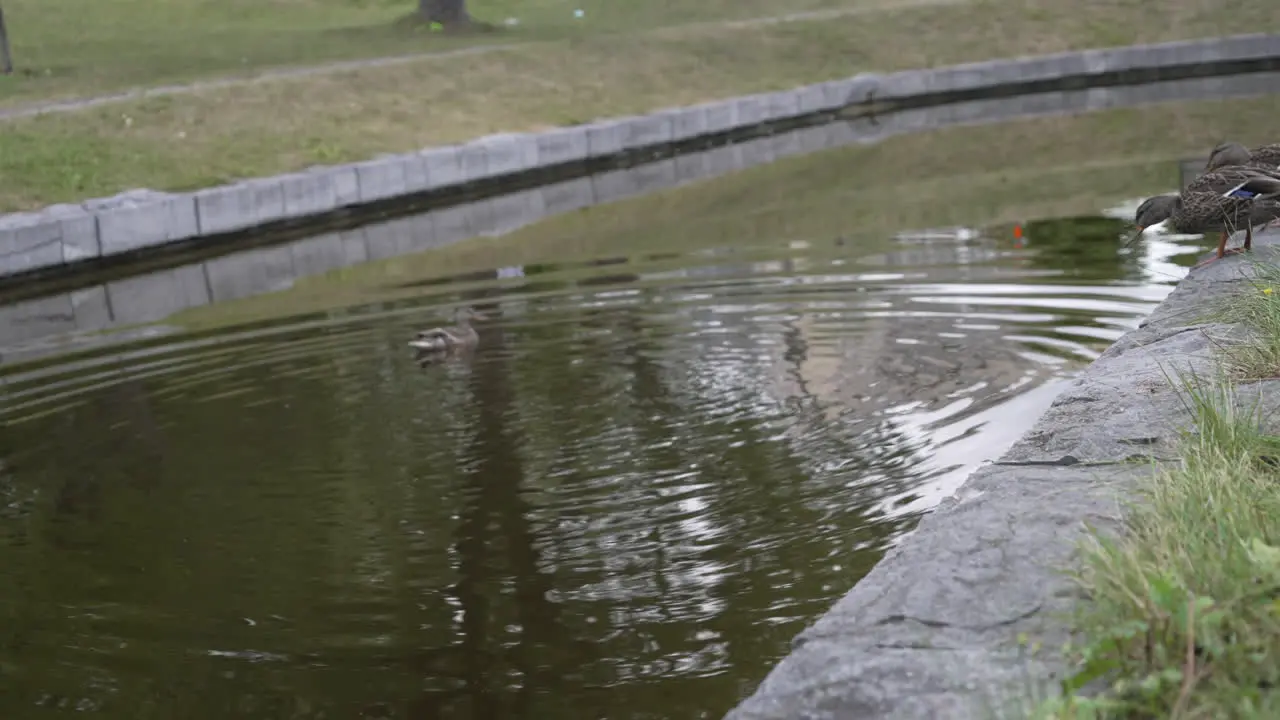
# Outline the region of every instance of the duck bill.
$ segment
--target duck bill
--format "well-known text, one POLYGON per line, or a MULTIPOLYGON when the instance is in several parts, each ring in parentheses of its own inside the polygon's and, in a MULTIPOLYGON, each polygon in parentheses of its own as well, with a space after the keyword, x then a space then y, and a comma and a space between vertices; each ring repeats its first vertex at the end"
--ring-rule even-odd
POLYGON ((1123 244, 1126 247, 1130 245, 1143 235, 1146 228, 1138 224, 1128 235, 1123 244))

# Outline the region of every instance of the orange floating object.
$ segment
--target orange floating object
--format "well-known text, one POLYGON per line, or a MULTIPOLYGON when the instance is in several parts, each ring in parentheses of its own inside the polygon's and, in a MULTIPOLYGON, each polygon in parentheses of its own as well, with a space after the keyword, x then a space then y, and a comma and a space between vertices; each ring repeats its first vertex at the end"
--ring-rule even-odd
POLYGON ((1023 235, 1022 226, 1019 224, 1014 226, 1014 237, 1017 239, 1021 239, 1023 235))

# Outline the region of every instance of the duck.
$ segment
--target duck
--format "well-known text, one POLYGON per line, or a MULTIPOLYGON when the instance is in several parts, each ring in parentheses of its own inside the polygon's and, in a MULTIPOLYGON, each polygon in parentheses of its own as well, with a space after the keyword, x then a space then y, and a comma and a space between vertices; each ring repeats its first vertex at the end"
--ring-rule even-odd
POLYGON ((1232 254, 1251 250, 1253 228, 1265 225, 1280 217, 1280 170, 1268 171, 1257 167, 1227 166, 1214 171, 1205 173, 1191 182, 1180 194, 1154 196, 1144 200, 1135 213, 1136 230, 1125 244, 1129 244, 1153 227, 1168 228, 1180 233, 1203 234, 1216 231, 1221 233, 1215 257, 1199 263, 1199 267, 1232 254), (1243 248, 1227 251, 1226 245, 1230 235, 1242 227, 1247 234, 1243 248))
POLYGON ((454 312, 454 327, 437 327, 419 331, 413 339, 409 341, 408 345, 418 351, 420 355, 431 353, 445 353, 474 348, 478 344, 479 336, 471 323, 473 319, 483 319, 483 315, 469 307, 461 307, 454 312))
POLYGON ((1211 151, 1206 167, 1206 171, 1211 172, 1228 166, 1239 166, 1261 168, 1269 170, 1275 170, 1280 167, 1280 143, 1269 144, 1250 149, 1238 143, 1230 142, 1225 142, 1220 144, 1211 151))

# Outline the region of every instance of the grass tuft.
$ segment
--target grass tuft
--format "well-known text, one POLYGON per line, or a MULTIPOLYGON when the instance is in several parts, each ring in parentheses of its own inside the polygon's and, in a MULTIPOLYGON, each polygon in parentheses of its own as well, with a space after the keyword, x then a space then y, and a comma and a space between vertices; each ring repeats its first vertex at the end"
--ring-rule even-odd
POLYGON ((1231 295, 1215 304, 1206 314, 1204 320, 1242 325, 1253 333, 1248 342, 1233 344, 1223 348, 1225 359, 1233 375, 1242 379, 1267 379, 1280 378, 1280 264, 1254 259, 1252 263, 1254 278, 1245 290, 1231 295))
POLYGON ((1228 378, 1208 380, 1183 374, 1178 379, 1195 428, 1182 438, 1180 467, 1158 469, 1127 509, 1125 533, 1119 538, 1092 531, 1083 542, 1083 564, 1076 577, 1087 596, 1076 625, 1088 643, 1071 652, 1076 665, 1060 696, 1041 703, 1036 716, 1054 718, 1280 718, 1280 437, 1268 433, 1260 403, 1241 399, 1241 390, 1228 378), (1090 698, 1082 688, 1104 682, 1107 691, 1090 698))

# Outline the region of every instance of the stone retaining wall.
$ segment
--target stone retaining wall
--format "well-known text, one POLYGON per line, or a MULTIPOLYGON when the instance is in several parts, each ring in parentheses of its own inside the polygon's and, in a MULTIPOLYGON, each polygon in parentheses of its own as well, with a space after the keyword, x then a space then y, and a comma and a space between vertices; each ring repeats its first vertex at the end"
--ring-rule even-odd
POLYGON ((1280 68, 1280 35, 1251 35, 1065 53, 877 75, 869 74, 782 91, 660 111, 649 115, 609 119, 540 133, 491 135, 463 144, 253 180, 186 193, 134 190, 116 196, 0 217, 0 277, 28 274, 122 256, 172 244, 226 237, 278 223, 323 218, 351 209, 413 197, 444 197, 470 192, 497 192, 511 184, 551 177, 550 173, 584 174, 599 167, 772 131, 778 127, 824 122, 839 112, 862 116, 987 97, 1280 68))

